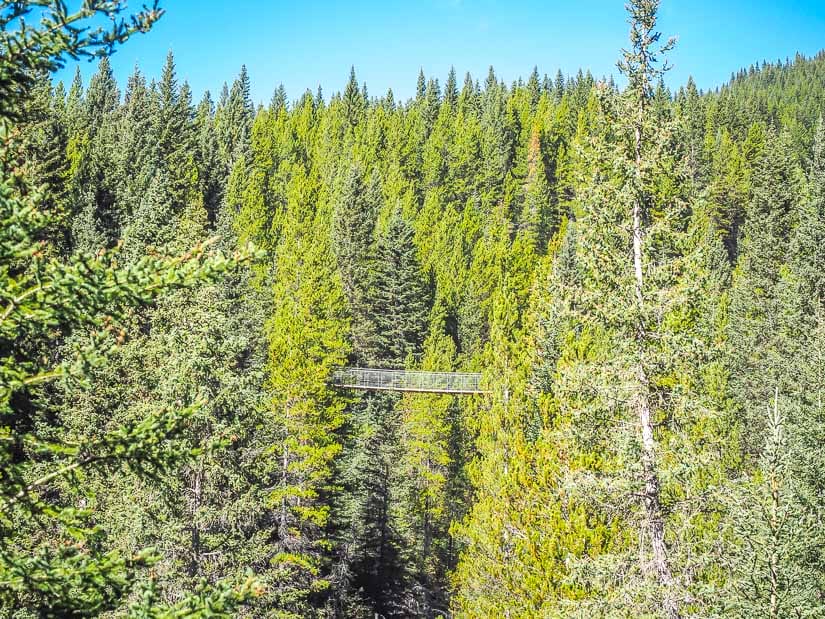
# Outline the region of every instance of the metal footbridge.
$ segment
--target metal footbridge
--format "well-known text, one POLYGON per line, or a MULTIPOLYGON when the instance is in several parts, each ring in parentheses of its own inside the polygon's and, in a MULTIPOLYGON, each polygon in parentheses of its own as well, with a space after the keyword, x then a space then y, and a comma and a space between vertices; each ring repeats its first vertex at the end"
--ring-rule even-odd
POLYGON ((480 386, 481 373, 471 373, 433 372, 364 368, 340 368, 333 371, 331 382, 332 386, 349 389, 366 390, 435 393, 463 395, 490 393, 480 386))

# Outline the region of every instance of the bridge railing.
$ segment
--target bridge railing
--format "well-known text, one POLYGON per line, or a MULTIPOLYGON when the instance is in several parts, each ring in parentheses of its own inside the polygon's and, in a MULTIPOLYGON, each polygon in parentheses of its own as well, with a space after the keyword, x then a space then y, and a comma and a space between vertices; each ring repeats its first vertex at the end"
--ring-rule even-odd
POLYGON ((468 394, 486 392, 480 385, 481 375, 477 373, 460 373, 436 372, 359 368, 339 368, 333 372, 331 383, 335 386, 355 389, 424 392, 468 394))

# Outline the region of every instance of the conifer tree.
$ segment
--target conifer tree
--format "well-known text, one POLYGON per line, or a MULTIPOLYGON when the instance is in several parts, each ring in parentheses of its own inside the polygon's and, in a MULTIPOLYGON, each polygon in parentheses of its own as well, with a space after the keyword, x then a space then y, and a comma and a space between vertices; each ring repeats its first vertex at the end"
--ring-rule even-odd
MULTIPOLYGON (((401 529, 405 538, 405 552, 409 554, 413 583, 408 604, 411 614, 426 617, 445 612, 448 606, 447 575, 453 561, 448 530, 452 519, 460 516, 452 510, 451 495, 455 490, 450 480, 457 455, 451 448, 452 433, 456 428, 457 407, 451 396, 429 394, 406 395, 397 405, 400 410, 398 479, 401 529)), ((443 320, 435 320, 424 347, 424 356, 420 368, 426 371, 446 371, 452 368, 455 356, 455 346, 449 335, 445 334, 443 320)))
POLYGON ((366 100, 359 89, 354 67, 353 65, 350 72, 349 79, 343 94, 342 101, 344 108, 344 115, 346 120, 350 127, 354 127, 361 121, 366 105, 366 100))
POLYGON ((336 611, 343 616, 370 616, 376 613, 386 616, 402 615, 407 591, 405 567, 402 554, 403 542, 398 524, 393 472, 398 458, 398 431, 399 421, 395 406, 398 399, 395 394, 378 393, 365 396, 350 412, 349 436, 339 469, 344 493, 337 507, 337 545, 340 550, 335 572, 337 576, 336 611))
POLYGON ((444 101, 451 106, 455 106, 459 95, 456 75, 455 68, 451 66, 445 85, 444 92, 444 101))
POLYGON ((652 565, 643 569, 654 573, 662 592, 665 615, 676 618, 680 613, 672 590, 674 583, 665 538, 665 527, 656 439, 653 428, 655 423, 651 402, 651 380, 648 374, 648 320, 645 304, 649 294, 645 287, 645 263, 652 260, 652 252, 643 245, 649 232, 644 229, 650 197, 643 180, 646 165, 643 159, 647 135, 646 118, 652 93, 652 82, 667 69, 656 69, 657 54, 668 51, 673 46, 673 40, 668 41, 658 52, 653 48, 661 35, 655 31, 658 0, 642 0, 628 4, 631 26, 631 49, 624 52, 620 68, 628 77, 635 117, 632 122, 634 142, 634 178, 631 182, 632 202, 632 232, 635 306, 634 311, 636 321, 635 346, 635 382, 627 396, 638 416, 641 435, 641 462, 644 485, 643 496, 645 514, 641 533, 652 552, 652 565))
POLYGON ((345 301, 328 236, 318 236, 317 230, 328 229, 328 214, 322 209, 313 210, 311 180, 299 173, 290 182, 287 224, 279 247, 274 282, 274 308, 268 323, 269 345, 268 384, 273 394, 268 406, 270 421, 277 427, 277 440, 267 451, 271 459, 272 488, 268 501, 276 516, 275 531, 278 549, 275 559, 276 580, 273 584, 279 604, 299 616, 308 616, 323 609, 331 584, 329 522, 331 503, 335 494, 334 463, 341 449, 340 429, 344 421, 344 402, 331 391, 327 382, 332 369, 343 364, 348 348, 345 336, 347 329, 345 301))
POLYGON ((372 360, 368 343, 372 335, 374 318, 368 297, 371 284, 371 272, 374 266, 374 231, 377 218, 382 206, 381 184, 377 175, 372 175, 367 186, 359 168, 353 166, 346 174, 339 199, 334 208, 332 225, 333 245, 345 293, 353 319, 352 330, 353 353, 358 363, 372 360))
POLYGON ((437 118, 441 101, 441 93, 438 81, 434 79, 430 79, 427 84, 424 104, 422 114, 426 135, 430 134, 437 118))
MULTIPOLYGON (((394 467, 399 451, 399 414, 396 408, 397 398, 392 394, 375 394, 367 396, 353 408, 349 444, 342 465, 342 473, 347 495, 340 507, 342 555, 338 571, 347 575, 340 578, 345 589, 339 595, 339 605, 354 604, 354 608, 366 608, 386 616, 402 613, 409 597, 409 577, 404 558, 404 544, 398 520, 399 487, 394 467)), ((363 296, 363 320, 370 320, 370 329, 364 342, 363 359, 379 367, 402 367, 410 354, 419 352, 427 317, 427 292, 422 279, 412 240, 412 230, 396 208, 379 236, 363 296)), ((353 311, 353 322, 360 316, 353 311)))
POLYGON ((813 153, 808 180, 809 185, 808 196, 800 205, 797 225, 791 240, 792 267, 800 281, 801 289, 800 294, 804 304, 803 311, 810 316, 814 316, 825 298, 825 231, 825 122, 820 115, 815 129, 813 153))
POLYGON ((723 600, 720 612, 740 616, 763 616, 776 619, 789 615, 816 616, 824 610, 821 598, 821 572, 811 560, 807 531, 821 514, 809 511, 799 504, 800 492, 794 472, 794 459, 802 454, 793 448, 795 430, 789 428, 787 416, 782 412, 779 390, 775 389, 773 399, 763 414, 768 418, 761 425, 765 430, 766 441, 759 460, 759 466, 752 479, 744 481, 741 488, 735 488, 731 498, 730 519, 735 540, 728 558, 731 572, 730 585, 733 590, 723 600))
POLYGON ((158 158, 155 120, 158 114, 157 103, 148 88, 144 77, 137 68, 128 80, 120 128, 118 173, 122 188, 117 199, 127 222, 132 216, 149 187, 153 175, 158 165, 158 158))
POLYGON ((423 71, 423 68, 420 68, 419 73, 417 78, 416 95, 415 99, 416 103, 420 105, 425 99, 426 95, 426 78, 423 71))
POLYGON ((537 105, 540 95, 540 89, 538 69, 535 65, 526 86, 528 94, 530 98, 530 103, 533 108, 537 105))
POLYGON ((70 157, 73 161, 71 172, 74 177, 74 211, 80 215, 73 226, 74 245, 83 251, 93 251, 103 247, 112 247, 116 242, 124 219, 117 200, 118 184, 115 172, 117 168, 116 136, 120 94, 108 61, 105 57, 99 63, 97 72, 93 75, 83 101, 83 111, 84 129, 79 139, 70 144, 70 149, 76 151, 70 157))
MULTIPOLYGON (((664 497, 690 491, 663 463, 663 453, 680 468, 697 459, 684 451, 679 427, 668 422, 678 413, 686 424, 700 423, 702 412, 692 407, 679 351, 697 326, 681 322, 674 309, 692 301, 692 291, 682 286, 679 267, 685 240, 685 196, 665 188, 683 186, 682 166, 655 129, 648 108, 656 74, 656 1, 629 4, 632 45, 622 64, 631 84, 621 98, 604 86, 599 90, 590 136, 584 139, 576 166, 579 177, 574 207, 575 227, 566 229, 557 274, 566 274, 556 285, 544 324, 547 332, 542 355, 549 364, 546 402, 547 445, 557 445, 564 464, 546 481, 566 491, 558 500, 568 513, 577 513, 599 534, 590 553, 584 554, 580 545, 567 543, 584 535, 578 531, 571 537, 558 539, 567 556, 556 590, 547 599, 552 612, 606 614, 627 612, 627 606, 666 616, 679 616, 682 581, 675 571, 682 551, 665 542, 670 517, 674 523, 681 518, 664 497), (629 494, 639 498, 630 506, 625 499, 629 494), (625 574, 620 581, 614 580, 617 569, 625 574)), ((507 562, 506 574, 518 574, 528 560, 515 557, 507 562)), ((495 550, 507 548, 506 535, 495 550)))
POLYGON ((217 220, 223 198, 224 172, 221 167, 220 157, 217 134, 215 128, 215 108, 208 90, 198 105, 195 115, 196 148, 195 152, 198 175, 198 188, 210 221, 214 224, 217 220))
POLYGON ((244 155, 249 162, 248 151, 251 129, 254 116, 254 110, 251 98, 249 77, 245 65, 243 65, 230 90, 224 85, 219 102, 215 121, 221 157, 228 175, 239 158, 244 155))
POLYGON ((367 343, 367 358, 385 367, 402 367, 408 355, 420 352, 426 325, 430 294, 421 273, 413 240, 413 231, 399 211, 395 209, 376 243, 375 259, 366 300, 374 326, 367 343))
POLYGON ((84 122, 83 97, 83 83, 79 65, 75 71, 66 99, 66 115, 67 129, 69 136, 76 136, 80 131, 84 122))
POLYGON ((34 186, 46 186, 43 208, 51 217, 51 226, 47 234, 52 245, 51 250, 63 254, 67 253, 70 246, 69 195, 66 184, 70 164, 67 153, 69 139, 62 85, 53 91, 47 75, 43 75, 39 84, 32 89, 32 97, 22 127, 26 159, 31 168, 30 175, 34 186))
MULTIPOLYGON (((126 339, 65 380, 15 391, 11 429, 68 448, 186 407, 176 420, 151 479, 127 466, 85 466, 46 482, 36 498, 80 526, 85 545, 48 560, 87 561, 67 587, 32 593, 37 579, 16 579, 14 591, 0 588, 1 614, 25 601, 34 616, 57 599, 54 614, 183 614, 192 589, 255 569, 265 586, 247 613, 256 616, 689 616, 822 615, 822 405, 825 323, 822 305, 822 129, 814 130, 822 99, 825 55, 754 65, 715 91, 700 92, 692 79, 673 97, 663 81, 654 1, 631 3, 631 43, 623 61, 628 88, 581 70, 540 79, 538 69, 505 85, 492 68, 480 85, 467 73, 460 91, 452 69, 443 86, 420 71, 413 100, 373 98, 355 76, 328 103, 308 90, 292 105, 279 85, 268 108, 253 109, 246 69, 213 103, 207 93, 197 106, 170 56, 158 83, 148 84, 136 67, 121 101, 112 69, 104 60, 85 93, 79 73, 66 94, 39 76, 56 65, 41 58, 21 68, 0 66, 0 111, 19 122, 21 151, 9 158, 10 196, 39 203, 35 253, 8 268, 11 288, 44 264, 111 273, 164 273, 160 287, 182 284, 165 258, 217 234, 224 254, 252 240, 270 253, 219 283, 195 251, 185 289, 128 298, 107 313, 108 296, 83 311, 126 339), (489 394, 461 397, 334 392, 328 383, 333 367, 345 364, 432 370, 479 368, 489 394), (152 544, 160 550, 151 570, 124 559, 152 544), (26 95, 8 110, 7 91, 26 95), (95 575, 104 554, 111 572, 95 575)), ((8 364, 54 367, 85 355, 88 329, 53 325, 19 333, 8 364)), ((13 514, 0 541, 0 562, 62 547, 72 531, 13 514)), ((23 444, 2 468, 31 480, 78 455, 32 451, 23 444)), ((22 10, 62 22, 62 4, 5 3, 0 21, 22 10)), ((109 34, 78 29, 60 40, 71 46, 84 39, 105 56, 109 34)), ((235 594, 203 588, 191 604, 221 603, 235 594)), ((5 21, 0 50, 26 49, 5 21)), ((85 303, 87 286, 75 277, 71 293, 85 303)), ((48 311, 78 307, 67 293, 48 311)))
POLYGON ((782 266, 788 262, 791 229, 797 200, 797 176, 787 134, 770 136, 769 143, 754 173, 752 198, 748 207, 739 250, 739 258, 732 284, 729 329, 733 355, 731 389, 748 426, 752 431, 747 435, 751 442, 743 446, 749 453, 758 454, 765 443, 764 433, 760 431, 765 419, 760 410, 765 402, 771 401, 772 390, 779 387, 781 397, 788 395, 794 380, 787 371, 786 360, 791 358, 793 341, 789 338, 786 293, 788 289, 782 283, 782 266))
MULTIPOLYGON (((162 473, 189 456, 179 439, 183 427, 198 408, 198 400, 149 412, 137 420, 110 428, 84 428, 74 434, 54 406, 48 387, 60 389, 84 383, 122 344, 130 312, 180 288, 214 280, 238 261, 208 254, 203 243, 178 258, 151 257, 130 266, 118 266, 116 253, 102 251, 65 260, 45 255, 39 237, 50 216, 40 209, 41 194, 29 184, 19 160, 21 152, 9 125, 14 115, 0 114, 2 177, 0 260, 3 277, 2 376, 0 380, 0 402, 7 423, 4 429, 0 553, 0 608, 13 613, 28 612, 40 616, 85 616, 123 608, 140 571, 157 559, 149 549, 124 554, 86 506, 89 491, 84 476, 100 471, 129 470, 142 478, 162 473), (58 359, 45 348, 72 336, 74 346, 58 359)), ((96 16, 116 19, 121 7, 92 2, 70 15, 61 2, 41 7, 43 20, 37 28, 4 30, 0 46, 10 53, 2 55, 4 105, 23 106, 28 103, 28 69, 56 69, 64 54, 105 52, 137 30, 147 30, 160 15, 156 12, 141 12, 129 25, 116 21, 111 33, 83 28, 84 20, 96 16), (33 37, 39 45, 28 45, 33 37)), ((174 604, 160 604, 150 586, 130 605, 132 615, 186 614, 190 616, 229 616, 238 601, 249 595, 252 580, 240 588, 202 586, 191 596, 182 595, 174 604)), ((4 17, 25 15, 34 8, 29 2, 16 3, 4 17)))
POLYGON ((270 111, 275 114, 276 114, 282 110, 286 110, 288 103, 286 91, 282 83, 278 87, 273 94, 272 100, 270 104, 270 111))

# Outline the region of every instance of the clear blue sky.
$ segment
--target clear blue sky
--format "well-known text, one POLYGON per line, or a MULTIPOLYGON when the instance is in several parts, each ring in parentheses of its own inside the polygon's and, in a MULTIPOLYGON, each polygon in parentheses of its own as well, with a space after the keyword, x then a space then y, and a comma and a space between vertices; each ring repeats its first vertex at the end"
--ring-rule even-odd
MULTIPOLYGON (((541 73, 574 72, 579 68, 589 69, 597 76, 616 74, 615 62, 628 37, 623 0, 509 0, 354 0, 350 2, 323 0, 235 0, 165 0, 167 13, 149 34, 136 37, 117 52, 111 61, 121 85, 136 64, 150 77, 158 76, 168 49, 175 53, 179 76, 188 80, 197 99, 206 88, 217 94, 224 81, 231 82, 245 63, 251 76, 253 100, 267 103, 278 84, 283 82, 291 99, 297 98, 305 89, 322 86, 326 97, 343 88, 352 64, 373 96, 392 88, 398 101, 412 96, 419 68, 443 82, 452 64, 461 78, 467 70, 482 81, 490 64, 507 83, 520 76, 527 77, 535 64, 541 73)), ((674 68, 667 81, 672 86, 683 84, 692 73, 701 89, 713 88, 725 81, 732 71, 762 59, 775 60, 801 52, 810 56, 825 46, 825 0, 662 0, 659 25, 664 35, 677 35, 680 43, 670 57, 674 68)), ((95 67, 81 63, 86 81, 95 67)), ((72 65, 58 76, 67 81, 74 69, 72 65)))

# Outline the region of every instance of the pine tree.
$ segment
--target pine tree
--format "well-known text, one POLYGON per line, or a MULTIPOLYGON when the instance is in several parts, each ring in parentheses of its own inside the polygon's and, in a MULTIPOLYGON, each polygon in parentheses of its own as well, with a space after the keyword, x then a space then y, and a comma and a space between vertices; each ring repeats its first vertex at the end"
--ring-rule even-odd
POLYGON ((215 109, 208 90, 197 107, 194 120, 197 144, 195 153, 198 173, 198 181, 199 191, 211 223, 216 223, 223 198, 224 172, 221 166, 217 134, 215 127, 215 109))
POLYGON ((290 181, 289 200, 290 216, 279 247, 274 284, 274 308, 267 327, 269 338, 268 386, 273 394, 267 410, 277 430, 277 439, 267 452, 271 459, 272 489, 268 501, 276 516, 275 531, 279 551, 275 558, 276 581, 273 585, 278 603, 298 616, 307 616, 323 607, 331 583, 329 523, 331 501, 336 492, 333 479, 334 463, 341 449, 340 429, 344 421, 344 402, 332 393, 327 382, 332 369, 343 364, 348 351, 345 335, 348 328, 344 298, 328 237, 319 237, 316 231, 328 225, 328 214, 322 209, 312 210, 314 193, 307 185, 312 181, 299 174, 290 181))
MULTIPOLYGON (((648 217, 646 210, 650 197, 643 183, 646 122, 653 81, 667 69, 658 70, 654 68, 657 53, 653 48, 660 36, 655 30, 659 0, 641 0, 628 5, 631 22, 631 50, 624 52, 620 69, 628 76, 630 93, 636 114, 633 122, 635 166, 635 184, 631 184, 632 198, 632 227, 635 307, 636 321, 635 347, 636 383, 627 395, 637 413, 642 437, 640 458, 644 483, 644 500, 645 518, 641 531, 652 552, 652 565, 643 569, 653 573, 661 587, 665 614, 670 617, 677 617, 679 612, 672 588, 674 584, 665 538, 665 524, 662 506, 659 465, 657 461, 657 446, 653 428, 655 422, 651 405, 651 384, 647 366, 648 344, 647 337, 648 319, 645 315, 645 297, 649 294, 645 288, 645 259, 651 260, 650 251, 646 256, 643 244, 646 233, 644 220, 648 217)), ((658 53, 667 52, 673 45, 673 40, 666 43, 658 53)))
POLYGON ((438 116, 441 100, 441 93, 439 85, 436 79, 431 78, 427 83, 425 98, 422 112, 422 116, 426 132, 426 136, 430 134, 438 116))
POLYGON ((525 237, 527 241, 534 251, 539 251, 543 250, 558 224, 558 216, 554 211, 549 183, 547 177, 542 146, 542 137, 538 127, 533 127, 530 133, 530 138, 526 153, 527 157, 527 171, 523 187, 524 196, 519 221, 519 230, 525 237))
MULTIPOLYGON (((150 412, 133 422, 110 428, 84 428, 73 434, 54 405, 51 390, 81 385, 121 347, 130 312, 177 289, 215 280, 238 263, 221 255, 207 256, 206 245, 196 245, 188 254, 175 258, 152 257, 130 266, 117 266, 117 253, 101 252, 63 260, 45 255, 39 237, 49 220, 40 207, 41 194, 32 187, 20 164, 20 145, 11 137, 10 116, 0 111, 2 189, 0 203, 0 232, 3 314, 0 402, 6 421, 2 453, 2 533, 0 609, 42 616, 82 616, 123 609, 140 572, 158 558, 148 549, 125 555, 85 504, 90 492, 83 480, 97 471, 130 470, 141 478, 159 474, 190 456, 178 439, 188 419, 198 410, 198 400, 150 412), (76 345, 60 358, 46 353, 53 344, 71 338, 76 345)), ((4 105, 25 106, 29 96, 27 69, 55 69, 63 53, 79 54, 98 48, 105 52, 137 30, 147 30, 159 16, 153 12, 140 13, 131 23, 116 20, 121 8, 92 2, 75 14, 68 14, 61 2, 41 7, 43 20, 35 29, 4 31, 2 48, 15 51, 3 56, 0 71, 4 76, 4 105), (95 16, 111 18, 116 23, 110 34, 83 28, 85 20, 95 16), (19 45, 35 35, 40 45, 19 45)), ((229 615, 250 592, 254 582, 248 579, 239 589, 223 585, 204 587, 170 605, 160 604, 150 588, 143 590, 131 606, 131 614, 229 615)), ((23 15, 33 7, 24 1, 13 8, 23 15)))
POLYGON ((385 367, 402 367, 408 355, 420 352, 426 325, 430 293, 421 274, 414 244, 412 228, 395 209, 376 243, 375 260, 365 301, 372 319, 374 326, 367 343, 366 358, 385 367))
POLYGON ((426 78, 423 71, 423 68, 420 68, 419 73, 417 78, 416 95, 415 99, 416 103, 420 105, 424 100, 426 96, 426 78))
MULTIPOLYGON (((567 527, 554 526, 555 537, 535 551, 535 561, 513 552, 509 534, 498 541, 472 529, 476 546, 505 555, 505 586, 500 594, 528 605, 532 614, 621 614, 633 610, 654 615, 679 616, 685 582, 677 571, 687 553, 675 525, 688 516, 668 502, 670 496, 693 492, 692 483, 673 474, 703 460, 688 450, 679 422, 688 427, 705 423, 701 407, 694 408, 690 364, 682 364, 682 353, 698 327, 675 310, 693 304, 696 292, 683 284, 681 267, 686 238, 683 168, 666 139, 669 132, 653 125, 668 120, 648 114, 655 76, 655 2, 631 3, 631 47, 622 64, 631 84, 621 97, 605 86, 598 91, 588 136, 584 136, 576 163, 575 227, 566 226, 551 275, 556 281, 547 306, 537 312, 546 335, 539 342, 546 369, 536 372, 545 391, 539 398, 542 424, 534 422, 526 406, 520 426, 498 433, 511 447, 497 458, 512 470, 531 462, 518 445, 533 433, 547 456, 563 463, 540 481, 564 493, 547 492, 548 509, 578 515, 567 527), (517 594, 524 570, 541 566, 552 572, 545 595, 517 594), (565 558, 563 567, 553 564, 559 552, 565 558), (585 553, 581 539, 593 540, 585 553), (631 505, 626 501, 629 495, 639 498, 631 505)), ((461 596, 462 608, 484 608, 492 601, 476 588, 461 596)), ((507 491, 509 500, 516 503, 535 489, 530 483, 524 489, 507 491)), ((496 526, 506 532, 515 516, 511 512, 496 526)), ((581 75, 574 84, 586 84, 589 78, 581 75)))
POLYGON ((445 85, 444 92, 444 101, 451 106, 455 106, 459 95, 455 68, 451 66, 445 85))
MULTIPOLYGON (((451 494, 455 491, 450 482, 456 455, 451 448, 452 433, 456 428, 457 406, 451 396, 428 394, 411 394, 404 397, 397 405, 400 410, 398 479, 400 511, 399 519, 414 582, 408 604, 411 615, 431 617, 444 612, 448 606, 448 570, 452 568, 453 558, 448 530, 452 519, 461 515, 452 511, 451 494)), ((444 331, 444 320, 435 320, 424 346, 424 355, 420 368, 425 371, 447 371, 452 369, 456 352, 454 343, 444 331)))
POLYGON ((128 80, 120 129, 118 174, 122 187, 118 200, 127 221, 135 212, 142 198, 148 190, 153 175, 158 165, 157 132, 153 124, 158 113, 157 104, 147 86, 145 79, 136 67, 134 72, 128 80))
POLYGON ((735 536, 730 565, 732 591, 725 599, 721 612, 741 616, 764 616, 773 619, 790 615, 816 616, 824 610, 821 598, 821 571, 809 570, 817 564, 808 561, 811 547, 806 532, 818 516, 806 510, 799 504, 799 491, 793 471, 795 458, 799 456, 792 447, 794 430, 789 428, 786 415, 782 411, 782 402, 777 388, 767 409, 766 421, 760 425, 766 429, 766 441, 760 459, 759 467, 752 479, 744 481, 730 499, 731 525, 735 536))
MULTIPOLYGON (((278 87, 274 92, 270 106, 270 110, 273 114, 277 114, 282 110, 286 110, 288 103, 286 91, 282 83, 278 87)), ((319 94, 320 92, 320 86, 319 88, 319 94)))
POLYGON ((332 225, 333 245, 345 293, 353 319, 352 330, 353 353, 357 362, 372 362, 368 341, 372 337, 374 316, 367 297, 371 284, 371 274, 374 264, 374 234, 375 224, 383 202, 380 181, 377 175, 372 175, 367 186, 358 167, 353 167, 346 173, 339 199, 334 208, 332 225))
POLYGON ((535 65, 526 86, 530 99, 531 106, 534 110, 538 102, 540 95, 539 73, 537 68, 535 65))
POLYGON ((93 251, 103 247, 111 247, 116 243, 123 221, 123 214, 117 202, 117 158, 116 154, 119 94, 108 60, 104 57, 99 63, 98 70, 91 80, 83 102, 83 133, 74 141, 70 141, 71 174, 74 178, 73 197, 75 202, 73 210, 79 214, 77 221, 73 223, 73 245, 82 251, 93 251))
POLYGON ((66 118, 68 135, 71 137, 77 136, 85 124, 83 100, 83 84, 79 66, 78 66, 75 71, 71 85, 66 100, 66 118))
POLYGON ((566 81, 564 75, 560 69, 558 69, 555 80, 555 86, 554 93, 555 99, 558 103, 564 94, 566 81))
POLYGON ((395 514, 397 498, 394 493, 393 471, 398 459, 398 433, 399 421, 395 406, 398 399, 396 394, 377 393, 366 395, 350 412, 348 439, 339 468, 344 493, 336 509, 338 558, 334 571, 337 575, 335 606, 338 615, 371 617, 376 613, 388 617, 402 615, 407 591, 405 567, 402 554, 403 541, 395 514))
POLYGON ((97 72, 91 78, 85 98, 86 115, 88 120, 89 135, 93 140, 100 127, 117 108, 119 104, 120 94, 108 58, 104 56, 99 63, 97 72))
POLYGON ((731 388, 747 427, 751 428, 750 441, 743 446, 749 453, 758 454, 764 442, 764 417, 758 413, 763 403, 771 400, 773 388, 778 387, 783 398, 792 387, 793 380, 786 370, 786 361, 793 352, 789 350, 787 306, 781 281, 781 269, 787 262, 792 224, 797 198, 796 172, 787 134, 771 137, 758 166, 754 170, 753 195, 746 214, 742 240, 739 246, 739 258, 732 284, 729 328, 732 348, 731 367, 731 388))
POLYGON ((224 86, 219 102, 215 121, 221 157, 228 175, 239 158, 244 155, 249 162, 248 152, 251 129, 254 116, 254 110, 251 98, 249 77, 244 64, 230 90, 224 86))
POLYGON ((45 200, 42 208, 50 215, 52 223, 47 235, 50 241, 52 251, 63 254, 67 253, 70 247, 69 196, 65 181, 69 174, 69 160, 67 156, 68 140, 68 131, 64 96, 61 83, 53 92, 47 75, 43 75, 39 84, 33 88, 30 103, 27 110, 27 116, 23 121, 24 147, 27 162, 30 166, 30 176, 35 186, 45 186, 45 200))
MULTIPOLYGON (((85 93, 79 72, 66 95, 39 76, 56 65, 43 61, 1 71, 0 110, 19 123, 24 168, 8 162, 10 196, 36 202, 52 223, 31 233, 40 245, 7 269, 11 288, 47 263, 76 279, 49 311, 60 312, 92 297, 74 269, 106 267, 121 278, 88 307, 117 344, 66 380, 15 391, 10 429, 70 450, 53 456, 27 447, 11 451, 4 475, 23 471, 25 484, 78 456, 73 447, 178 409, 161 468, 83 467, 50 481, 36 497, 78 526, 85 545, 72 551, 69 528, 6 514, 0 566, 48 551, 50 565, 80 556, 90 567, 60 591, 30 593, 38 580, 0 578, 0 614, 28 603, 28 614, 46 614, 47 599, 61 600, 53 613, 160 615, 215 602, 214 614, 230 591, 199 587, 255 569, 264 586, 247 614, 270 616, 728 616, 823 615, 822 405, 825 322, 822 306, 822 128, 814 132, 825 80, 825 55, 754 65, 715 91, 700 92, 692 79, 673 96, 663 81, 654 19, 658 2, 631 3, 631 43, 623 63, 629 87, 580 71, 540 79, 538 69, 505 84, 491 67, 481 85, 467 73, 460 91, 452 69, 442 85, 420 73, 413 100, 399 104, 391 91, 373 100, 352 71, 345 90, 328 101, 308 91, 292 104, 280 85, 268 107, 253 108, 246 69, 213 103, 207 94, 197 105, 170 57, 158 83, 148 84, 136 68, 121 101, 109 62, 105 60, 85 93), (341 393, 327 385, 333 367, 343 364, 430 370, 480 368, 488 394, 472 397, 341 393), (251 239, 269 254, 221 282, 166 270, 159 285, 187 288, 120 302, 116 323, 105 317, 110 292, 149 284, 142 275, 198 241, 228 254, 251 239), (160 550, 151 570, 125 559, 151 544, 160 550), (112 570, 101 578, 92 573, 104 561, 112 570)), ((90 333, 61 324, 19 332, 7 366, 56 367, 86 350, 90 333)), ((107 33, 77 30, 62 42, 98 37, 95 49, 105 53, 107 33)), ((0 33, 0 49, 19 50, 10 23, 0 33)), ((6 9, 46 11, 27 1, 6 9)))
POLYGON ((796 229, 791 240, 792 267, 801 284, 801 295, 804 305, 803 310, 810 316, 814 316, 825 298, 825 122, 821 116, 817 123, 814 140, 813 154, 808 181, 810 187, 809 196, 801 205, 796 229))
POLYGON ((361 121, 366 105, 366 101, 359 89, 354 67, 350 70, 349 80, 344 91, 342 100, 345 118, 350 127, 355 127, 361 121))

